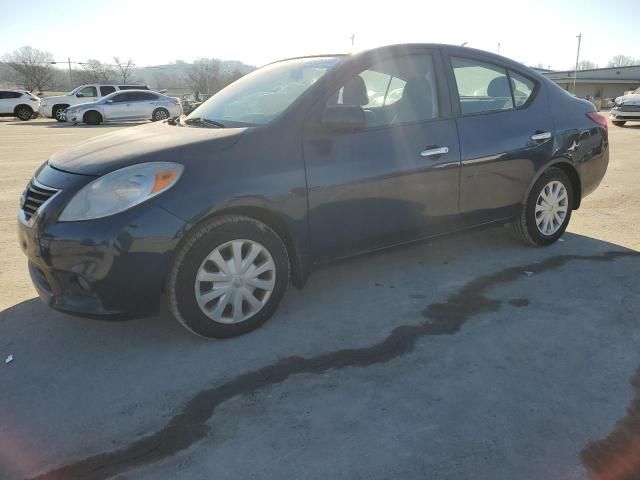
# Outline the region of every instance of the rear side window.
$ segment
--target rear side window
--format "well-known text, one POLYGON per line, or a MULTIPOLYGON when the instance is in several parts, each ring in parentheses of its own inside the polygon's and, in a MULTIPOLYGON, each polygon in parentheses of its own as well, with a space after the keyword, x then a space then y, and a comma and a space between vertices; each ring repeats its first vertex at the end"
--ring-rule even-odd
POLYGON ((101 96, 105 96, 112 93, 116 91, 115 87, 111 86, 101 86, 100 88, 101 96))
POLYGON ((475 60, 463 58, 452 58, 453 69, 458 91, 462 113, 465 114, 496 111, 509 110, 514 108, 513 100, 506 70, 497 66, 475 60))
POLYGON ((129 93, 122 93, 112 97, 111 99, 113 103, 120 103, 124 102, 129 101, 129 93))
POLYGON ((509 75, 511 79, 511 85, 513 89, 515 104, 516 108, 524 105, 528 100, 531 96, 535 87, 535 83, 529 79, 510 70, 509 71, 509 75))

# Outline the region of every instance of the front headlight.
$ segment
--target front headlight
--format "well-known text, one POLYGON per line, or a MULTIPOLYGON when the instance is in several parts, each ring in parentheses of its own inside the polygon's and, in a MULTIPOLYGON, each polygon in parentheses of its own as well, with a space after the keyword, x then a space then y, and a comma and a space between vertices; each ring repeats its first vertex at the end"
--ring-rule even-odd
POLYGON ((60 221, 74 221, 94 219, 109 216, 123 211, 141 203, 171 188, 181 176, 184 166, 170 162, 150 162, 126 167, 107 174, 91 182, 78 191, 64 209, 59 218, 60 221))

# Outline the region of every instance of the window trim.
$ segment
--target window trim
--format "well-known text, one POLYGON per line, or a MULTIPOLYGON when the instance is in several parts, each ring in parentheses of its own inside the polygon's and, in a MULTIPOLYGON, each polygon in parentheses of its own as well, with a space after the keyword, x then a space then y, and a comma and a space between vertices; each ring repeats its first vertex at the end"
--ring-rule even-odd
POLYGON ((456 105, 457 111, 453 116, 462 117, 470 117, 484 115, 510 112, 527 109, 535 99, 540 89, 540 82, 529 75, 524 73, 520 70, 506 64, 497 63, 477 56, 469 55, 461 55, 448 52, 446 54, 446 63, 447 75, 452 86, 450 90, 452 97, 451 99, 452 105, 456 105), (513 103, 513 108, 469 113, 463 113, 454 69, 452 59, 454 58, 475 61, 504 69, 506 73, 513 103), (527 100, 523 105, 516 107, 516 105, 510 74, 511 71, 531 81, 535 85, 527 100))

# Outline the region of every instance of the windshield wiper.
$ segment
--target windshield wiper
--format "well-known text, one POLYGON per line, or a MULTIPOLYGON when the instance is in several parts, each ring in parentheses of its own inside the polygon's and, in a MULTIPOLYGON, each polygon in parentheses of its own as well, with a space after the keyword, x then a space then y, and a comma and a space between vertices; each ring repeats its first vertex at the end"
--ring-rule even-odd
POLYGON ((202 117, 197 117, 193 118, 188 118, 182 121, 183 124, 190 125, 205 125, 212 126, 218 128, 223 128, 225 127, 222 123, 202 117))

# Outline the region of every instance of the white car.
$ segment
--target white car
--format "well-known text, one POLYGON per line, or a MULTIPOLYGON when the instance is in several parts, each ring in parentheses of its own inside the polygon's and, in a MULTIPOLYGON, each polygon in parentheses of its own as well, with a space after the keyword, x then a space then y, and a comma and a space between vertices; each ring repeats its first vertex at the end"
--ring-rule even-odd
POLYGON ((128 90, 148 90, 148 87, 144 85, 131 85, 107 83, 100 83, 98 84, 86 84, 77 87, 66 95, 46 97, 41 99, 39 112, 42 116, 55 119, 60 122, 65 121, 64 112, 69 106, 95 101, 117 91, 128 90))
POLYGON ((0 89, 0 117, 16 117, 24 122, 38 116, 40 98, 24 90, 0 89))
POLYGON ((114 121, 149 120, 155 121, 162 120, 181 115, 183 113, 180 99, 147 90, 129 90, 115 92, 95 102, 81 104, 69 107, 65 112, 65 117, 67 122, 96 125, 102 122, 114 121))
POLYGON ((622 126, 629 121, 640 121, 640 87, 630 93, 616 98, 615 100, 615 104, 610 112, 610 118, 614 126, 622 126))

